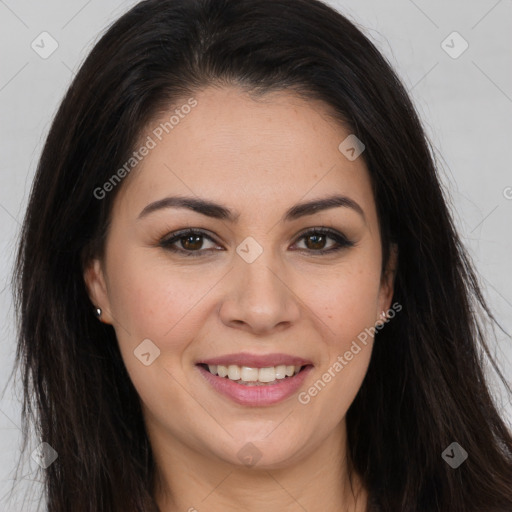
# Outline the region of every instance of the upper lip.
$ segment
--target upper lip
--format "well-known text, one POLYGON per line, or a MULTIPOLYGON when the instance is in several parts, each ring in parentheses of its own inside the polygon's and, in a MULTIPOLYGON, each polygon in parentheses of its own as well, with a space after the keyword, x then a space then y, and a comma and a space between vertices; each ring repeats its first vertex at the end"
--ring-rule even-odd
POLYGON ((282 365, 291 366, 301 366, 312 365, 311 361, 298 357, 286 354, 279 353, 263 355, 259 355, 241 352, 242 353, 230 354, 201 360, 196 364, 221 365, 225 366, 234 365, 256 368, 262 368, 282 365))

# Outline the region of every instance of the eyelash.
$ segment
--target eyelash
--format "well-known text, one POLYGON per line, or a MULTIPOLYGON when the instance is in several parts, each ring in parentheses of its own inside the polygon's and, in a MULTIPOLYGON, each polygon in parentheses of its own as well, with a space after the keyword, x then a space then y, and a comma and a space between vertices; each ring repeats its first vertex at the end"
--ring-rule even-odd
MULTIPOLYGON (((159 242, 159 246, 174 253, 180 253, 186 257, 199 257, 204 256, 205 251, 212 251, 216 249, 199 250, 193 251, 177 248, 172 245, 189 236, 200 236, 207 239, 212 242, 216 243, 214 239, 201 230, 189 228, 187 229, 171 233, 170 238, 166 237, 159 242)), ((295 243, 309 236, 316 235, 327 235, 339 245, 333 248, 317 250, 301 249, 297 249, 300 251, 306 251, 318 255, 330 254, 355 245, 355 243, 349 240, 344 236, 333 230, 321 227, 311 229, 301 234, 295 243)))

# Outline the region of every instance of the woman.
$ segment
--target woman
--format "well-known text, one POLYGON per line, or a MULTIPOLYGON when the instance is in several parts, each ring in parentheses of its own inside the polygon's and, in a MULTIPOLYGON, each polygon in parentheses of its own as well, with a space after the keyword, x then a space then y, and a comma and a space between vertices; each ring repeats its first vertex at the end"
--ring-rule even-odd
POLYGON ((50 511, 306 510, 343 511, 506 511, 512 509, 512 437, 496 410, 484 378, 481 353, 489 355, 478 314, 491 315, 483 300, 474 271, 451 221, 426 136, 405 90, 385 59, 350 21, 316 0, 150 0, 141 2, 112 25, 84 62, 56 115, 41 158, 28 207, 17 260, 16 285, 20 325, 18 361, 24 376, 26 422, 35 421, 45 445, 39 451, 50 511))

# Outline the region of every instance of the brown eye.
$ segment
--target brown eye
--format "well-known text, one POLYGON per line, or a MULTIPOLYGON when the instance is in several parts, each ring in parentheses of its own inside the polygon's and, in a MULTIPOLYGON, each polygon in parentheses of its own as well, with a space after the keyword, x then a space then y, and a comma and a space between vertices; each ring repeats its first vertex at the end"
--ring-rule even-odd
POLYGON ((188 229, 177 232, 159 242, 160 247, 161 247, 172 252, 180 253, 186 256, 204 256, 206 252, 211 254, 212 250, 219 250, 212 247, 205 249, 203 247, 205 240, 210 242, 215 246, 215 241, 205 233, 201 231, 197 231, 192 229, 188 229))
MULTIPOLYGON (((203 231, 192 229, 187 229, 176 232, 159 241, 159 246, 169 251, 189 257, 190 256, 195 257, 211 255, 213 251, 222 250, 219 246, 215 247, 215 240, 203 231), (213 246, 209 248, 203 248, 205 241, 211 242, 213 246)), ((298 250, 317 255, 332 253, 355 245, 355 243, 350 241, 342 234, 330 229, 324 228, 315 228, 308 231, 299 238, 297 243, 304 240, 305 247, 298 250), (329 240, 333 241, 330 246, 327 246, 329 240)))
POLYGON ((299 241, 304 240, 305 249, 299 247, 299 250, 305 250, 311 253, 322 254, 338 251, 344 248, 355 246, 354 242, 350 241, 344 236, 342 234, 332 230, 324 228, 316 228, 303 234, 299 239, 299 241), (329 239, 336 242, 326 249, 326 244, 329 239))
POLYGON ((200 249, 203 244, 203 236, 201 235, 188 235, 184 237, 181 237, 180 239, 182 247, 186 250, 196 250, 200 249))
POLYGON ((318 235, 316 234, 312 234, 314 235, 309 235, 305 238, 306 242, 305 242, 308 249, 315 250, 320 250, 324 249, 326 242, 327 237, 326 236, 322 234, 318 235), (308 244, 308 239, 311 243, 308 244))

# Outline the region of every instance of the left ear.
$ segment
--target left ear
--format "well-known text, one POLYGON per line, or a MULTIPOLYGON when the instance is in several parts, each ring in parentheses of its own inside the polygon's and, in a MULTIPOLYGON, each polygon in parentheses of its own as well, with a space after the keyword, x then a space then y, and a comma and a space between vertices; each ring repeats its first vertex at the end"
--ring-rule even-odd
POLYGON ((380 321, 384 320, 383 316, 390 308, 394 290, 394 285, 398 260, 398 248, 397 244, 393 243, 390 246, 390 252, 387 266, 382 276, 381 281, 378 302, 378 309, 376 313, 377 317, 376 321, 380 321))

